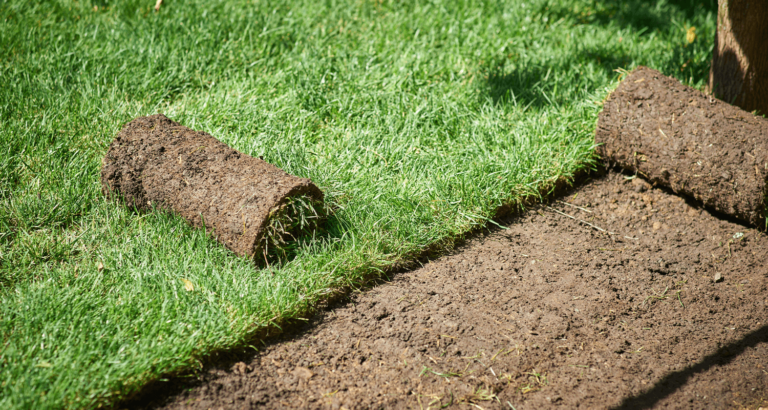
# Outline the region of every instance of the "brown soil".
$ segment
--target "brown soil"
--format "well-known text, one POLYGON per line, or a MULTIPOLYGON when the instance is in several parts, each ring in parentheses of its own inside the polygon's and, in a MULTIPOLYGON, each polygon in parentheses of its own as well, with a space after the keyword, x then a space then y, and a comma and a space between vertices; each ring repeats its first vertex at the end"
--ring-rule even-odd
POLYGON ((617 163, 625 169, 640 173, 653 183, 669 187, 675 192, 693 197, 708 207, 756 225, 763 224, 768 170, 768 119, 756 116, 684 85, 649 68, 640 67, 627 76, 606 100, 598 122, 595 142, 605 144, 598 149, 603 157, 617 163))
POLYGON ((300 329, 283 335, 243 361, 212 368, 171 397, 161 393, 133 405, 174 409, 326 408, 437 408, 452 403, 456 407, 471 404, 484 408, 524 409, 547 408, 751 408, 768 405, 768 238, 752 228, 722 220, 640 180, 612 172, 551 203, 506 222, 509 228, 476 236, 457 252, 395 277, 392 281, 352 296, 350 301, 317 317, 300 329), (606 233, 562 214, 588 222, 606 233))
POLYGON ((217 240, 239 255, 260 254, 261 242, 270 218, 290 197, 307 195, 318 201, 322 200, 323 194, 310 180, 292 176, 273 165, 234 150, 205 132, 194 131, 160 114, 138 118, 126 124, 112 143, 102 163, 101 179, 105 194, 119 192, 128 205, 147 210, 155 207, 169 209, 179 214, 196 227, 206 226, 217 240))

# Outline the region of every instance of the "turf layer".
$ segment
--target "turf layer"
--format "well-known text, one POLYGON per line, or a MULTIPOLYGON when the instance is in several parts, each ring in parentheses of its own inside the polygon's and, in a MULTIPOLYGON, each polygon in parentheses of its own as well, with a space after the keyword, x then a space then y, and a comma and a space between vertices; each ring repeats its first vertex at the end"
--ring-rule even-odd
POLYGON ((166 1, 159 13, 151 13, 152 1, 4 1, 0 2, 0 405, 4 408, 89 407, 114 403, 166 374, 191 371, 211 352, 241 345, 266 325, 305 315, 318 302, 339 288, 352 287, 428 249, 442 250, 473 228, 484 225, 498 208, 543 191, 593 164, 593 134, 600 103, 617 79, 616 69, 645 64, 700 88, 706 79, 715 25, 715 2, 661 1, 339 1, 166 1), (229 145, 319 184, 333 209, 324 234, 302 240, 287 263, 261 271, 169 213, 133 213, 99 195, 99 161, 121 125, 135 117, 159 112, 192 128, 207 131, 229 145))

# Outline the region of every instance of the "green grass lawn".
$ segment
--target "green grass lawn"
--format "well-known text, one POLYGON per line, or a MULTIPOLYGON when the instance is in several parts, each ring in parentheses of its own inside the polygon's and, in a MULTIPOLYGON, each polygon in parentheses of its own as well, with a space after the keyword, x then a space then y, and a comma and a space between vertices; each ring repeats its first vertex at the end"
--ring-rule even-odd
POLYGON ((0 1, 0 408, 90 407, 111 404, 135 393, 146 383, 174 373, 194 371, 211 352, 243 345, 267 325, 309 314, 314 305, 340 289, 352 288, 426 251, 446 249, 468 231, 486 224, 498 208, 550 189, 557 180, 594 166, 593 135, 600 103, 619 78, 614 69, 648 65, 700 88, 705 82, 715 30, 715 0, 645 2, 638 0, 431 1, 167 0, 158 14, 151 11, 154 0, 0 1), (229 145, 317 183, 336 210, 323 233, 300 242, 293 261, 261 271, 169 213, 137 213, 102 198, 99 181, 100 159, 122 125, 134 117, 159 112, 194 129, 207 131, 229 145), (689 45, 685 31, 695 25, 698 38, 689 45))

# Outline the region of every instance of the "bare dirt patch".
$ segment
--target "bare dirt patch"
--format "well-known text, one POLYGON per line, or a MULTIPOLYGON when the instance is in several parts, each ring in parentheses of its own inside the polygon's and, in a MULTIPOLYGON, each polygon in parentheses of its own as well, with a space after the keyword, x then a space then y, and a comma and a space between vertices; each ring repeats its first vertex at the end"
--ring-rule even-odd
POLYGON ((392 281, 352 296, 350 302, 320 315, 301 329, 282 336, 245 361, 208 370, 180 394, 149 397, 135 406, 173 409, 324 408, 439 408, 448 404, 510 409, 563 408, 755 408, 768 405, 768 238, 753 229, 720 219, 638 179, 628 180, 625 175, 610 173, 547 205, 537 206, 522 216, 505 222, 509 227, 475 237, 458 252, 396 276, 392 281))

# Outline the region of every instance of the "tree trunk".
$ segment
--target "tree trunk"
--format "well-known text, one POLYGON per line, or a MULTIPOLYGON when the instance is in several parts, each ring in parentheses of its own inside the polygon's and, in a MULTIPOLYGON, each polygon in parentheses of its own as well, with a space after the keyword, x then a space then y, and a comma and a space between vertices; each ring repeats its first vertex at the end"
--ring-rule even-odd
POLYGON ((757 110, 760 114, 768 115, 768 0, 718 0, 718 22, 709 81, 709 88, 716 97, 748 111, 757 110))

